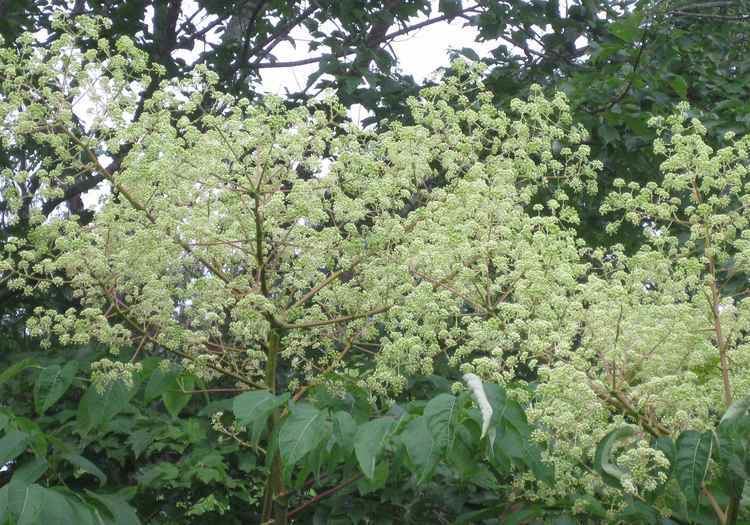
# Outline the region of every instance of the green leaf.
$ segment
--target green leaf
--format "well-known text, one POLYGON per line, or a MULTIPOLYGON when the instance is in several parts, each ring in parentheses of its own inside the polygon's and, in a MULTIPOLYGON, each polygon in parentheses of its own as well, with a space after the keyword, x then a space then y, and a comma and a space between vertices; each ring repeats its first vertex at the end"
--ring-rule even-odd
POLYGON ((11 379, 26 369, 36 365, 36 361, 30 358, 26 358, 8 367, 0 373, 0 385, 11 379))
POLYGON ((355 438, 357 430, 357 426, 355 420, 348 412, 342 411, 338 411, 333 416, 333 433, 337 443, 342 449, 348 453, 354 448, 355 438))
POLYGON ((41 415, 58 401, 63 396, 70 386, 78 369, 78 362, 75 360, 71 360, 63 367, 56 365, 52 365, 43 369, 37 378, 34 388, 34 403, 37 413, 41 415))
POLYGON ((144 392, 144 402, 149 403, 160 397, 172 383, 173 379, 177 374, 176 372, 169 370, 164 371, 161 367, 157 367, 152 373, 146 386, 144 392))
POLYGON ((116 415, 124 410, 129 404, 133 391, 121 381, 117 381, 111 385, 101 393, 97 391, 95 386, 91 385, 86 392, 79 403, 77 418, 77 424, 81 430, 87 433, 109 421, 116 415))
POLYGON ((481 523, 483 520, 497 518, 508 506, 508 501, 501 501, 500 503, 487 505, 483 509, 460 514, 453 523, 456 525, 460 525, 481 523))
POLYGON ((356 434, 354 447, 356 456, 362 471, 368 479, 373 479, 377 458, 384 446, 393 424, 393 420, 389 418, 380 418, 367 422, 359 427, 356 434))
POLYGON ((162 400, 167 410, 173 418, 176 418, 182 410, 189 402, 192 396, 188 391, 192 390, 194 386, 194 378, 189 375, 180 375, 174 374, 167 382, 164 390, 161 395, 162 400))
POLYGON ((457 15, 461 11, 462 5, 461 0, 439 0, 438 4, 438 8, 440 12, 447 16, 451 19, 457 15))
POLYGON ((477 62, 481 60, 479 55, 478 54, 474 49, 468 47, 464 47, 459 50, 460 54, 469 59, 477 62))
POLYGON ((428 402, 424 410, 423 414, 426 420, 427 427, 432 436, 439 454, 443 454, 452 444, 455 437, 455 431, 458 414, 458 397, 448 394, 440 394, 428 402))
POLYGON ((9 432, 0 440, 0 466, 4 465, 19 456, 25 450, 30 439, 29 434, 16 430, 9 432))
POLYGON ((729 480, 731 494, 735 497, 741 497, 745 483, 750 477, 750 396, 734 402, 727 410, 720 422, 717 433, 719 446, 720 460, 729 480))
POLYGON ((310 404, 300 403, 295 406, 280 428, 278 439, 278 444, 282 462, 286 468, 290 468, 300 461, 303 457, 314 449, 326 438, 327 430, 325 414, 310 404))
POLYGON ((713 445, 712 433, 708 432, 685 431, 681 433, 676 442, 675 475, 682 491, 685 495, 690 506, 694 507, 698 505, 703 482, 705 478, 713 445))
POLYGON ((114 525, 140 525, 140 521, 133 507, 128 502, 125 496, 126 491, 120 491, 115 494, 102 494, 86 490, 86 494, 91 498, 95 500, 105 508, 111 518, 114 525))
POLYGON ((640 31, 639 26, 643 19, 643 15, 637 13, 633 13, 625 18, 610 25, 609 32, 621 40, 628 43, 634 43, 640 35, 640 31))
POLYGON ((628 438, 634 434, 634 429, 631 427, 621 427, 610 432, 601 440, 597 447, 594 462, 594 469, 601 475, 605 482, 615 487, 620 487, 620 480, 626 473, 615 464, 612 457, 612 451, 616 443, 621 440, 628 438))
POLYGON ((400 435, 400 439, 405 445, 409 458, 416 468, 417 479, 417 483, 421 483, 429 479, 431 474, 438 462, 439 458, 437 450, 437 445, 427 425, 427 419, 423 416, 419 416, 408 423, 400 435))
POLYGON ((75 454, 67 454, 62 457, 64 459, 81 470, 96 477, 99 480, 100 486, 105 485, 107 478, 104 472, 92 462, 81 455, 75 454))
POLYGON ((256 444, 259 442, 261 435, 266 428, 266 423, 268 418, 273 411, 284 404, 289 398, 288 392, 282 395, 276 396, 265 390, 258 390, 256 391, 246 392, 234 398, 232 408, 234 414, 239 424, 248 428, 251 436, 251 442, 256 444))
POLYGON ((13 481, 25 485, 29 485, 37 481, 47 470, 49 466, 47 460, 39 457, 35 457, 30 461, 26 462, 15 470, 13 474, 13 481))
POLYGON ((677 75, 673 75, 669 80, 670 85, 680 97, 680 98, 685 99, 687 96, 688 84, 684 77, 677 75))

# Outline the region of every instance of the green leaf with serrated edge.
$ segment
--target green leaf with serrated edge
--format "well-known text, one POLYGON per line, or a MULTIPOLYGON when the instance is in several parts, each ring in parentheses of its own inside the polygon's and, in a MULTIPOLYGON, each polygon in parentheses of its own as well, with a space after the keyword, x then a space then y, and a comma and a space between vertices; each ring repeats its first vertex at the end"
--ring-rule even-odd
POLYGON ((58 401, 65 393, 72 383, 78 368, 78 362, 74 360, 68 362, 63 368, 58 365, 52 365, 43 369, 38 376, 34 388, 34 403, 37 413, 41 415, 58 401))
POLYGON ((597 447, 594 460, 594 468, 608 484, 620 488, 620 480, 626 473, 615 464, 612 457, 612 452, 614 447, 618 441, 628 438, 633 435, 635 431, 632 427, 621 427, 610 432, 600 441, 597 447))
POLYGON ((303 457, 315 448, 327 437, 325 415, 322 411, 307 403, 299 403, 294 407, 281 426, 278 437, 278 445, 281 458, 286 470, 300 461, 303 457))
POLYGON ((686 431, 681 433, 676 442, 676 451, 674 472, 681 489, 691 507, 695 508, 698 504, 703 482, 706 476, 713 445, 713 435, 709 432, 686 431))
POLYGON ((356 456, 362 471, 368 479, 373 479, 377 458, 384 447, 394 422, 391 418, 382 418, 370 421, 360 426, 356 431, 354 447, 356 456))
POLYGON ((246 392, 234 398, 232 405, 232 409, 236 419, 239 424, 247 428, 250 434, 252 443, 258 443, 262 434, 266 428, 266 423, 268 418, 273 411, 284 404, 290 398, 288 393, 276 396, 265 390, 258 390, 256 391, 246 392))
POLYGON ((455 427, 458 415, 458 397, 448 394, 440 394, 428 402, 424 410, 423 416, 425 417, 428 429, 435 441, 437 453, 442 455, 452 444, 452 442, 455 437, 455 427))

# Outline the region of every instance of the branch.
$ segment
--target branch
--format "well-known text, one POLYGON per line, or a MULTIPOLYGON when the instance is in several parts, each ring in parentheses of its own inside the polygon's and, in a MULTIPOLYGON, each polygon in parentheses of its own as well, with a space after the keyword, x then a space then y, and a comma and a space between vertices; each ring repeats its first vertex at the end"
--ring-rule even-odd
MULTIPOLYGON (((356 53, 357 49, 341 50, 331 55, 323 55, 294 61, 278 62, 267 62, 254 64, 253 67, 258 69, 267 68, 276 68, 293 67, 316 63, 329 56, 336 57, 342 57, 351 55, 356 53)), ((444 15, 428 19, 421 22, 390 33, 368 44, 372 46, 409 33, 418 29, 456 17, 458 15, 444 15)), ((476 11, 480 5, 475 5, 461 10, 458 14, 469 12, 476 11)))
POLYGON ((363 474, 359 473, 354 476, 327 490, 322 492, 291 511, 287 515, 287 519, 291 519, 319 501, 335 493, 362 478, 363 474))
POLYGON ((283 328, 291 330, 292 329, 299 329, 320 327, 335 324, 346 322, 379 314, 385 312, 391 308, 391 306, 383 306, 361 314, 356 314, 318 321, 313 321, 298 323, 288 323, 284 321, 278 320, 278 324, 283 328))
MULTIPOLYGON (((312 289, 298 300, 289 306, 286 310, 288 311, 305 304, 311 299, 320 291, 334 281, 341 277, 345 272, 345 270, 340 270, 333 273, 317 286, 312 289)), ((350 271, 358 265, 361 260, 357 259, 351 263, 351 265, 348 271, 350 271)))
MULTIPOLYGON (((152 224, 156 225, 156 219, 146 208, 146 207, 131 195, 126 188, 117 183, 112 173, 105 167, 101 163, 93 151, 87 146, 73 133, 69 129, 64 129, 68 136, 88 155, 90 159, 104 177, 112 183, 119 193, 123 195, 133 208, 144 213, 146 217, 152 224)), ((195 252, 187 242, 175 236, 174 239, 186 252, 192 255, 223 282, 228 285, 230 279, 224 275, 222 271, 209 261, 197 254, 195 252)))

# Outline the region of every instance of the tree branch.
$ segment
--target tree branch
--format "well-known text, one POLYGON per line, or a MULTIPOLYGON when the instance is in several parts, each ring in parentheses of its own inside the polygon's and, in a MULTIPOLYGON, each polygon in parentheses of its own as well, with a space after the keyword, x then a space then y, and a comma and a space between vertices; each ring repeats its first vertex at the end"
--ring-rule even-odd
MULTIPOLYGON (((293 67, 316 63, 329 56, 340 57, 351 55, 356 53, 358 49, 351 49, 338 52, 331 55, 323 55, 294 61, 278 62, 267 62, 254 64, 253 67, 258 69, 269 68, 276 68, 293 67)), ((381 38, 371 43, 373 45, 407 34, 418 29, 456 17, 458 15, 443 15, 441 16, 428 19, 421 22, 387 34, 381 38)), ((479 5, 475 5, 461 10, 459 14, 478 10, 479 5)))

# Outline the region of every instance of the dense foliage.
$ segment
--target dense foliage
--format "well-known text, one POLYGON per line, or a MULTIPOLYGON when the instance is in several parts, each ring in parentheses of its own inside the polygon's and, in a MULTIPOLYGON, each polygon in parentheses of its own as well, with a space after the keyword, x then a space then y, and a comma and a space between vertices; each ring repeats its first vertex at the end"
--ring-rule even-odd
MULTIPOLYGON (((347 122, 342 102, 326 91, 299 105, 229 93, 221 75, 202 65, 179 77, 125 37, 111 39, 112 23, 94 18, 58 19, 48 28, 57 35, 42 46, 28 34, 0 51, 0 140, 9 168, 1 172, 4 236, 0 280, 19 300, 3 321, 16 331, 0 386, 8 395, 0 413, 0 465, 6 466, 0 490, 0 522, 163 523, 211 522, 520 523, 525 522, 740 523, 750 520, 745 482, 750 474, 750 314, 746 297, 750 259, 748 137, 713 133, 682 103, 668 116, 652 118, 639 140, 651 143, 659 174, 610 178, 597 220, 613 233, 629 226, 630 243, 589 244, 590 204, 611 159, 592 160, 592 137, 575 120, 568 97, 534 86, 502 112, 485 68, 456 61, 442 83, 403 100, 407 115, 366 131, 347 122), (106 181, 97 213, 53 213, 45 203, 64 201, 79 181, 106 181)), ((640 25, 640 13, 619 23, 640 25)))

